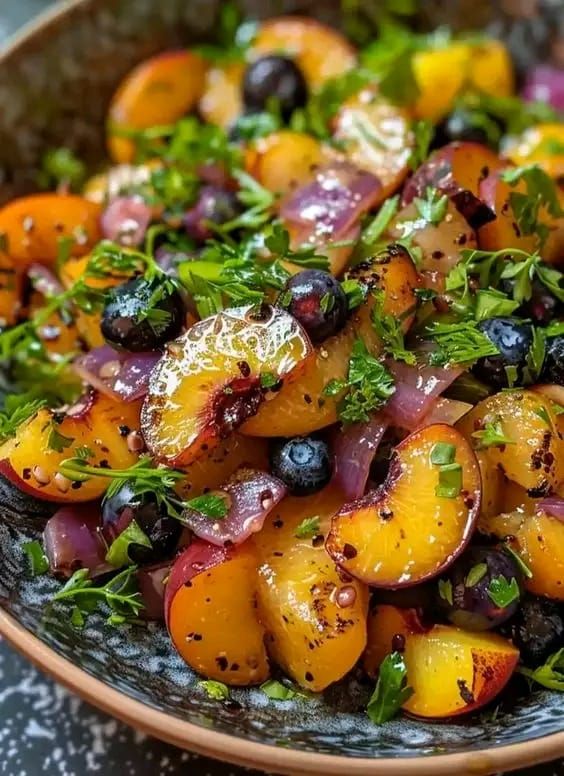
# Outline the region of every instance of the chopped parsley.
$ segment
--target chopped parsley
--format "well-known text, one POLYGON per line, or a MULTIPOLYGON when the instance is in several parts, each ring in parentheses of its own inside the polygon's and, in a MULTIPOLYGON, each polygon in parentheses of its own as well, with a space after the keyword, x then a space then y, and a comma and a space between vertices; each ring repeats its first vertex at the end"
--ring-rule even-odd
POLYGON ((472 437, 477 440, 476 449, 480 450, 492 447, 500 447, 508 445, 515 444, 515 442, 504 434, 501 419, 497 418, 496 420, 485 423, 483 428, 472 433, 472 437))
POLYGON ((533 578, 533 572, 518 553, 514 551, 512 547, 508 543, 504 543, 504 550, 509 553, 516 563, 525 577, 529 578, 533 578))
POLYGON ((312 517, 304 518, 297 527, 294 536, 299 539, 303 539, 312 538, 320 534, 320 518, 317 516, 312 517))
POLYGON ((452 499, 458 497, 462 489, 462 467, 460 463, 453 463, 441 465, 439 469, 439 482, 435 489, 436 495, 441 498, 448 498, 452 499))
POLYGON ((86 177, 86 167, 82 160, 78 158, 72 150, 64 147, 47 151, 44 155, 41 162, 41 170, 38 176, 38 182, 41 188, 48 189, 65 185, 75 190, 79 190, 86 177))
POLYGON ((519 306, 519 302, 512 299, 502 292, 492 289, 481 289, 476 292, 474 314, 475 320, 479 322, 494 317, 504 317, 511 316, 519 306))
POLYGON ((297 698, 302 699, 309 699, 311 695, 290 684, 286 684, 274 679, 269 679, 260 685, 260 689, 269 699, 279 701, 289 701, 297 698))
POLYGON ((465 587, 473 587, 478 584, 488 572, 488 567, 486 563, 478 563, 473 566, 469 571, 465 579, 465 587))
POLYGON ((501 178, 512 187, 523 181, 527 192, 513 191, 510 195, 510 203, 521 233, 525 235, 537 235, 539 239, 539 246, 542 247, 549 235, 549 228, 542 220, 542 211, 546 210, 552 217, 557 218, 564 215, 564 211, 560 205, 557 188, 553 179, 536 164, 532 164, 501 172, 501 178))
POLYGON ((432 187, 427 187, 425 198, 415 197, 413 201, 419 216, 429 224, 436 226, 442 222, 446 215, 449 201, 447 195, 441 193, 436 189, 432 187))
POLYGON ((35 416, 45 405, 45 401, 36 399, 19 403, 21 397, 13 395, 6 398, 4 408, 0 413, 0 444, 14 436, 21 425, 35 416))
POLYGON ((395 391, 393 378, 384 365, 369 353, 363 340, 359 338, 354 343, 349 363, 347 381, 332 380, 325 388, 326 395, 335 396, 347 387, 347 392, 340 402, 339 407, 339 417, 344 423, 367 422, 372 412, 383 407, 395 391))
POLYGON ((213 493, 209 493, 193 498, 185 503, 185 508, 191 509, 201 514, 210 519, 217 520, 223 519, 227 516, 229 509, 225 496, 213 493))
POLYGON ((67 437, 62 434, 56 429, 55 425, 52 425, 47 442, 48 448, 56 452, 61 453, 72 445, 74 441, 74 437, 67 437))
POLYGON ((144 547, 148 549, 152 549, 152 544, 149 538, 143 531, 134 518, 125 529, 111 544, 108 549, 106 556, 106 561, 115 568, 120 568, 134 564, 129 553, 131 545, 144 547))
POLYGON ((438 589, 440 598, 444 599, 451 607, 453 604, 453 592, 452 581, 448 580, 439 579, 438 584, 438 589))
POLYGON ((375 689, 367 705, 367 715, 374 724, 382 724, 395 717, 401 707, 413 695, 413 689, 407 685, 407 671, 403 656, 396 651, 386 656, 380 666, 378 678, 375 689))
POLYGON ((504 608, 520 598, 520 589, 516 579, 514 577, 509 581, 503 576, 499 576, 491 579, 488 590, 488 596, 498 608, 504 608))
POLYGON ((542 666, 532 669, 522 666, 518 667, 517 671, 529 679, 546 688, 559 691, 564 691, 564 647, 550 656, 542 666))
POLYGON ((453 463, 455 461, 456 453, 456 446, 450 443, 438 442, 431 448, 430 458, 432 465, 444 465, 453 463))
POLYGON ((429 151, 430 145, 434 136, 435 129, 433 123, 427 120, 418 120, 413 123, 412 128, 414 139, 414 146, 411 152, 408 164, 413 171, 426 161, 429 155, 429 151))
POLYGON ((197 686, 202 688, 210 699, 215 700, 227 700, 230 696, 229 688, 224 683, 214 680, 202 680, 197 683, 197 686))
POLYGON ((429 360, 432 365, 464 365, 469 367, 481 358, 500 354, 497 347, 485 334, 478 329, 475 321, 463 321, 465 322, 443 324, 436 322, 427 328, 427 332, 430 337, 437 344, 438 349, 431 354, 429 360))
POLYGON ((396 361, 403 361, 410 365, 415 365, 416 361, 416 357, 414 353, 405 348, 404 333, 402 327, 402 317, 397 317, 389 313, 384 313, 385 294, 381 291, 372 291, 375 298, 375 303, 371 313, 371 320, 373 328, 382 341, 387 354, 391 355, 396 361))
POLYGON ((35 540, 22 543, 22 549, 27 557, 31 574, 33 577, 45 574, 49 569, 49 561, 40 542, 35 540))

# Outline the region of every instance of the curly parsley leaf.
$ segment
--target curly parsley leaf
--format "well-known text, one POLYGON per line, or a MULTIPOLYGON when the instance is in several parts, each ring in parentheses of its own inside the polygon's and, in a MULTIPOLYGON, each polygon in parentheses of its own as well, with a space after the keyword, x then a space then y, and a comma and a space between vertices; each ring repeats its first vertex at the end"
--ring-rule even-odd
POLYGON ((402 327, 402 317, 398 318, 391 314, 384 312, 385 297, 383 292, 372 292, 375 297, 375 304, 371 313, 371 320, 373 329, 383 342, 386 352, 396 360, 403 361, 410 365, 415 365, 416 361, 416 357, 414 353, 406 349, 405 345, 404 334, 402 327))
POLYGON ((330 390, 337 392, 338 387, 349 389, 340 402, 339 413, 341 420, 347 423, 367 422, 372 412, 382 407, 396 391, 393 378, 384 365, 371 355, 362 339, 357 339, 354 344, 349 362, 347 382, 339 385, 337 381, 332 381, 325 389, 326 394, 330 390))
POLYGON ((22 544, 22 549, 27 557, 31 574, 33 577, 45 574, 49 568, 49 561, 40 542, 36 540, 22 544))
POLYGON ((516 579, 513 576, 509 582, 504 576, 499 576, 491 579, 488 589, 488 597, 492 600, 496 607, 504 608, 520 598, 520 589, 516 579))
POLYGON ((382 724, 393 718, 399 711, 401 707, 413 695, 413 689, 407 685, 407 671, 403 656, 397 652, 387 655, 380 666, 378 678, 375 689, 367 705, 367 715, 374 724, 382 724))
POLYGON ((488 337, 478 329, 475 321, 463 321, 465 322, 442 324, 436 322, 427 328, 427 334, 437 344, 438 348, 435 352, 431 353, 429 360, 432 365, 464 365, 469 366, 484 357, 498 355, 498 349, 488 337))
POLYGON ((297 527, 294 536, 299 539, 305 539, 317 536, 320 532, 320 518, 317 516, 304 518, 297 527))
POLYGON ((472 437, 477 440, 476 449, 480 450, 492 447, 500 447, 515 444, 515 442, 504 434, 501 419, 497 417, 496 421, 486 422, 483 428, 472 433, 472 437))
POLYGON ((229 688, 224 683, 213 680, 202 680, 197 683, 197 686, 202 688, 210 699, 215 700, 226 700, 229 698, 230 694, 229 688))
POLYGON ((209 493, 194 498, 184 503, 186 508, 191 509, 199 513, 212 520, 221 520, 227 516, 229 509, 225 496, 213 493, 209 493))
POLYGON ((560 205, 557 188, 553 179, 536 164, 532 164, 507 170, 501 173, 501 178, 511 186, 515 186, 521 182, 525 184, 526 191, 512 191, 509 198, 517 223, 522 234, 527 235, 538 235, 540 248, 544 244, 550 233, 549 228, 543 221, 541 217, 541 211, 547 211, 554 219, 564 215, 564 211, 560 205))
POLYGON ((120 568, 131 565, 134 563, 130 555, 130 549, 132 545, 151 549, 153 544, 134 518, 126 528, 111 544, 108 549, 106 556, 106 561, 115 568, 120 568))
POLYGON ((16 402, 13 402, 11 408, 9 402, 5 402, 4 410, 0 411, 0 443, 1 443, 14 436, 21 425, 36 415, 45 405, 45 401, 36 399, 22 403, 16 401, 20 397, 15 396, 16 402))
POLYGON ((436 189, 432 187, 427 187, 426 191, 425 198, 415 197, 413 201, 417 211, 422 219, 423 219, 429 224, 436 226, 442 222, 446 215, 449 201, 447 195, 441 193, 436 189))
POLYGON ((538 684, 549 689, 560 691, 564 691, 564 647, 550 656, 543 665, 534 669, 530 669, 523 666, 518 667, 517 671, 538 684))

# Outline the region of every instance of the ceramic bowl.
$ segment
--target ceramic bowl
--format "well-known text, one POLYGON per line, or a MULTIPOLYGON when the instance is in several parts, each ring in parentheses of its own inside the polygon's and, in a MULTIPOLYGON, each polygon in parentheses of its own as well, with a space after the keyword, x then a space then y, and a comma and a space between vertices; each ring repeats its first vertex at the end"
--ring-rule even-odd
MULTIPOLYGON (((492 773, 564 755, 564 719, 561 696, 542 691, 514 704, 491 721, 479 717, 462 723, 431 724, 402 718, 379 727, 370 724, 362 709, 370 689, 354 679, 326 693, 321 701, 272 703, 259 690, 234 690, 233 697, 239 703, 226 706, 206 698, 196 685, 197 679, 176 655, 163 627, 113 630, 94 618, 83 631, 75 631, 68 623, 44 614, 44 606, 57 584, 47 577, 27 578, 21 543, 40 534, 43 517, 36 507, 0 481, 0 633, 39 666, 75 692, 116 717, 176 745, 230 761, 281 773, 307 774, 417 774, 492 773)), ((206 39, 214 26, 218 3, 211 0, 77 0, 62 3, 28 27, 0 57, 0 199, 34 189, 40 154, 47 148, 69 144, 92 164, 104 157, 103 124, 109 96, 119 80, 136 62, 160 49, 206 39)), ((486 24, 496 9, 491 2, 423 2, 423 23, 486 24)), ((337 2, 262 0, 244 3, 248 12, 262 17, 285 11, 304 12, 338 25, 337 2)))

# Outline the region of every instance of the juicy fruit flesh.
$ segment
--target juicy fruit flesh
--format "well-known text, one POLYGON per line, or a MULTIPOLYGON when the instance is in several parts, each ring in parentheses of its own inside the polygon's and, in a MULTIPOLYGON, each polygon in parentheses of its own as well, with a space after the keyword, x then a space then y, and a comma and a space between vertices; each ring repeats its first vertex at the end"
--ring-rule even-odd
POLYGON ((480 480, 478 464, 472 451, 461 435, 449 426, 437 424, 415 432, 397 447, 386 482, 359 501, 344 505, 335 517, 327 543, 328 552, 346 571, 369 584, 394 588, 412 584, 439 573, 461 552, 470 537, 480 504, 480 480), (435 491, 439 483, 439 466, 431 462, 431 452, 437 443, 453 444, 456 449, 456 461, 462 465, 462 491, 454 498, 437 496, 435 491))
POLYGON ((149 450, 157 460, 179 466, 188 465, 230 433, 245 419, 255 413, 263 397, 259 375, 267 373, 278 379, 283 379, 305 362, 311 351, 309 340, 297 322, 285 312, 275 308, 265 308, 263 320, 257 315, 255 307, 240 307, 219 313, 194 325, 181 337, 169 345, 165 354, 153 373, 150 388, 142 409, 142 425, 149 450))
POLYGON ((341 679, 355 664, 365 646, 368 591, 362 583, 344 578, 323 548, 323 537, 328 531, 331 516, 343 501, 339 492, 329 487, 314 496, 298 498, 287 498, 269 515, 262 531, 254 537, 259 557, 258 598, 260 616, 267 632, 267 647, 272 657, 301 686, 316 692, 341 679), (302 520, 319 516, 319 534, 299 539, 295 535, 302 520), (340 606, 338 601, 348 597, 348 605, 340 606))
POLYGON ((519 651, 497 634, 467 633, 455 627, 436 625, 428 633, 410 635, 406 640, 404 656, 407 672, 407 682, 415 692, 402 708, 418 716, 436 718, 456 715, 484 705, 496 696, 507 683, 518 661, 519 651))
POLYGON ((232 685, 246 686, 264 681, 269 676, 269 666, 263 642, 264 630, 257 620, 255 597, 256 558, 250 546, 242 546, 218 564, 205 569, 181 586, 174 595, 168 611, 167 623, 172 640, 183 659, 194 669, 206 677, 232 685))

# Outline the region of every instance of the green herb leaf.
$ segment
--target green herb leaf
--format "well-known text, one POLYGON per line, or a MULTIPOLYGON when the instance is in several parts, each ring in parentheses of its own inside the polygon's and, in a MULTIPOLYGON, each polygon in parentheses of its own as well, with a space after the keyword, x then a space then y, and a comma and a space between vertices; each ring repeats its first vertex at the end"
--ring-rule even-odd
POLYGON ((377 334, 381 339, 383 343, 387 354, 391 355, 396 361, 403 361, 410 365, 415 365, 416 361, 416 355, 406 349, 402 324, 403 317, 399 317, 384 312, 385 297, 383 292, 379 291, 372 291, 375 301, 371 314, 371 322, 374 329, 377 334))
POLYGON ((533 578, 533 572, 518 553, 514 551, 512 547, 508 543, 504 543, 504 550, 510 554, 515 561, 525 577, 529 578, 533 578))
POLYGON ((399 205, 399 194, 387 199, 380 208, 377 214, 364 228, 360 237, 360 244, 365 250, 367 254, 383 235, 398 211, 399 205))
POLYGON ((26 554, 29 564, 31 574, 33 577, 45 574, 49 569, 49 561, 40 542, 36 540, 27 542, 22 545, 22 551, 26 554))
POLYGON ((430 458, 432 465, 444 465, 453 463, 455 461, 456 453, 456 446, 450 443, 438 442, 431 448, 430 458))
POLYGON ((513 576, 509 583, 504 576, 499 576, 491 579, 488 591, 488 596, 498 608, 504 608, 520 598, 520 590, 517 581, 513 576))
POLYGON ((540 248, 549 236, 549 228, 541 219, 541 214, 544 209, 554 218, 558 218, 564 215, 564 211, 560 205, 557 188, 553 179, 536 164, 526 165, 526 166, 509 169, 501 173, 501 178, 511 186, 515 186, 520 182, 525 182, 526 192, 511 192, 510 201, 517 223, 522 234, 529 235, 537 234, 540 248))
POLYGON ((270 679, 260 685, 260 689, 270 700, 285 701, 292 700, 296 698, 308 699, 310 696, 296 688, 282 683, 274 679, 270 679))
POLYGON ((186 502, 185 507, 198 512, 210 519, 217 520, 221 520, 227 516, 229 509, 225 496, 211 493, 209 493, 194 498, 186 502))
POLYGON ((320 518, 317 516, 304 518, 297 527, 294 536, 299 539, 305 539, 317 536, 320 532, 320 518))
POLYGON ((52 426, 48 438, 48 448, 56 452, 61 453, 72 445, 74 441, 74 438, 65 436, 58 432, 54 424, 52 426))
POLYGON ((149 538, 143 531, 134 518, 127 527, 111 544, 106 555, 106 561, 114 567, 119 568, 130 565, 134 563, 129 554, 131 545, 141 546, 150 549, 152 548, 152 544, 149 538))
POLYGON ((488 571, 488 567, 486 563, 478 563, 471 568, 468 573, 465 580, 465 587, 473 587, 486 575, 488 571))
POLYGON ((432 187, 427 187, 425 200, 416 196, 413 201, 416 208, 420 216, 429 224, 437 226, 443 221, 447 213, 448 201, 448 196, 439 192, 438 190, 432 187))
POLYGON ((459 495, 462 488, 462 467, 460 463, 442 464, 439 469, 439 482, 435 489, 436 496, 443 498, 455 498, 459 495))
POLYGON ((371 721, 376 724, 381 724, 391 719, 397 714, 401 707, 413 694, 412 688, 407 685, 407 672, 404 659, 400 653, 394 652, 385 657, 379 669, 379 674, 375 689, 368 703, 367 713, 371 721))
POLYGON ((558 691, 564 691, 564 647, 550 656, 543 665, 534 669, 530 669, 523 666, 518 667, 517 671, 528 678, 546 688, 558 691))
POLYGON ((0 412, 0 443, 1 443, 14 436, 21 425, 36 415, 45 405, 44 400, 38 400, 26 401, 22 404, 15 402, 12 407, 6 406, 6 399, 5 402, 5 409, 0 412))
MULTIPOLYGON (((393 378, 383 364, 370 355, 363 340, 358 338, 354 343, 349 363, 348 378, 347 382, 349 390, 340 403, 339 411, 340 419, 347 423, 365 422, 369 420, 370 413, 382 407, 393 394, 395 390, 393 378)), ((330 385, 335 385, 332 380, 330 385)))
POLYGON ((64 147, 53 149, 46 152, 42 159, 41 167, 41 171, 38 177, 39 184, 42 188, 51 189, 65 184, 75 190, 78 190, 86 178, 86 168, 83 162, 75 155, 73 151, 64 147))
POLYGON ((523 370, 523 383, 526 385, 533 385, 538 382, 542 369, 545 357, 546 347, 546 342, 544 332, 538 327, 533 327, 532 332, 533 336, 531 345, 526 358, 526 365, 523 370))
POLYGON ((210 699, 217 700, 227 700, 230 696, 229 688, 224 683, 213 680, 202 680, 197 683, 197 686, 202 688, 210 699))
POLYGON ((453 605, 453 594, 452 581, 448 580, 439 579, 438 586, 439 596, 444 600, 451 606, 453 605))
POLYGON ((352 279, 346 279, 341 282, 341 287, 347 298, 348 307, 349 311, 358 308, 365 301, 367 293, 367 288, 356 280, 352 279))
POLYGON ((501 419, 497 418, 495 421, 487 422, 482 429, 472 433, 472 437, 478 441, 475 449, 487 449, 491 447, 500 447, 516 443, 504 434, 501 419))
POLYGON ((335 396, 341 393, 349 387, 347 381, 336 379, 332 379, 324 386, 323 393, 326 396, 330 397, 335 396))
POLYGON ((472 321, 445 324, 435 323, 427 328, 427 333, 438 344, 438 350, 430 355, 430 361, 431 365, 454 365, 463 364, 469 367, 482 357, 498 355, 498 349, 488 337, 477 328, 476 322, 472 321))
POLYGON ((414 145, 408 163, 409 166, 413 171, 426 161, 429 155, 429 150, 431 142, 434 136, 435 129, 433 123, 427 120, 418 120, 413 123, 412 129, 414 136, 414 145))
POLYGON ((519 307, 519 302, 508 298, 506 294, 493 289, 477 290, 475 301, 475 309, 474 316, 477 321, 480 321, 495 317, 500 317, 511 316, 515 310, 519 307))

